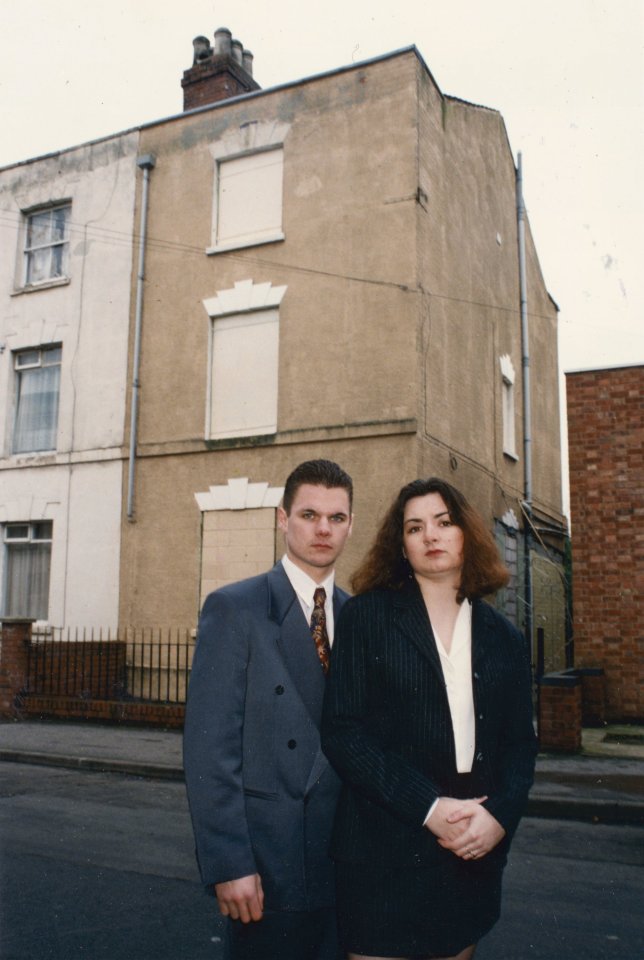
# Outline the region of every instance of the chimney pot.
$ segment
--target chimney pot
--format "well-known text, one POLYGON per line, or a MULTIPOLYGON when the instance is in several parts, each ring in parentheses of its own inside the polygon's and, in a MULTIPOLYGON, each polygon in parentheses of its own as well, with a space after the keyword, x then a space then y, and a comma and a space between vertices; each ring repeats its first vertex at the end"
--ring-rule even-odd
POLYGON ((223 27, 216 30, 214 35, 215 39, 215 55, 231 55, 231 49, 232 35, 231 31, 224 27, 223 27))
POLYGON ((232 52, 232 57, 241 67, 242 63, 242 57, 243 45, 239 40, 233 39, 231 44, 232 52))
POLYGON ((193 63, 197 63, 207 58, 212 55, 212 48, 207 37, 203 36, 199 36, 193 39, 193 50, 194 52, 193 63))
POLYGON ((242 55, 242 63, 243 67, 250 76, 253 76, 253 54, 248 50, 244 48, 242 55))

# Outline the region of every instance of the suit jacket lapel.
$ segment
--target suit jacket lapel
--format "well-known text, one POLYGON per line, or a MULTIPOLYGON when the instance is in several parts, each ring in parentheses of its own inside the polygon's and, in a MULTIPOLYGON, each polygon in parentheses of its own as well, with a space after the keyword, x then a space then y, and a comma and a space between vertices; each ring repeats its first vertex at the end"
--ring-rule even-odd
POLYGON ((269 618, 279 625, 279 634, 277 638, 277 645, 294 684, 317 727, 319 727, 324 693, 324 676, 310 631, 300 603, 280 562, 268 573, 269 591, 269 618))

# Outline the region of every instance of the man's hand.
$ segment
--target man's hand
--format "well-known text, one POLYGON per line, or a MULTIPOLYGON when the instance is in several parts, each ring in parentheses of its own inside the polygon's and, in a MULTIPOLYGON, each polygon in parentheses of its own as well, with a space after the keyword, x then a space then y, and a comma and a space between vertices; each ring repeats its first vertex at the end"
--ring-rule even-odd
POLYGON ((489 853, 502 840, 506 832, 499 822, 477 801, 468 800, 460 803, 460 809, 450 811, 447 818, 447 823, 455 827, 466 826, 464 830, 453 836, 447 836, 438 840, 439 844, 446 849, 451 850, 455 855, 467 860, 479 859, 489 853))
POLYGON ((215 892, 221 914, 244 923, 262 920, 264 900, 261 878, 258 873, 215 885, 215 892))

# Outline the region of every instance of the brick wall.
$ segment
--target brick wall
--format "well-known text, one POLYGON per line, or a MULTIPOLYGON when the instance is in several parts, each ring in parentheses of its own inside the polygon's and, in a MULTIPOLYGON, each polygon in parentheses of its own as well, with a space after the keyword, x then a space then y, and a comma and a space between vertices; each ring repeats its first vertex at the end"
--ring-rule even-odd
POLYGON ((46 695, 64 694, 83 698, 113 698, 126 691, 126 644, 121 642, 41 642, 33 640, 30 649, 29 680, 28 692, 46 695))
POLYGON ((165 728, 180 729, 184 726, 185 704, 171 704, 109 701, 105 700, 81 699, 71 697, 30 695, 25 699, 22 710, 22 716, 37 719, 60 719, 126 723, 130 725, 160 726, 165 728))
POLYGON ((580 676, 563 673, 547 674, 540 680, 538 729, 540 750, 548 752, 579 752, 582 744, 582 685, 580 676))
POLYGON ((27 673, 32 624, 31 620, 4 618, 1 623, 0 630, 0 718, 20 718, 27 673))
POLYGON ((644 618, 644 365, 567 373, 567 388, 573 573, 574 650, 576 667, 602 667, 606 677, 606 718, 610 720, 640 720, 644 717, 642 690, 642 625, 644 618))
POLYGON ((184 94, 184 111, 207 105, 256 90, 260 89, 258 85, 247 72, 230 57, 225 56, 213 58, 184 71, 182 82, 184 94))

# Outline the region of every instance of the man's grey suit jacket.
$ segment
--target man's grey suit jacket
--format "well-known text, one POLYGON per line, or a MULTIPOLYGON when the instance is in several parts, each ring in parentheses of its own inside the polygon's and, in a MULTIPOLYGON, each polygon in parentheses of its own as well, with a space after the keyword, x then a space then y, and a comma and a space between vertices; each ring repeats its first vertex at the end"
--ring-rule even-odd
MULTIPOLYGON (((189 689, 184 735, 184 767, 199 866, 203 882, 208 885, 256 873, 261 874, 267 910, 309 910, 333 904, 333 870, 328 850, 340 781, 321 751, 319 734, 325 679, 302 607, 280 562, 265 574, 224 587, 208 596, 201 615, 189 689)), ((335 618, 349 595, 336 588, 333 600, 335 618)))

